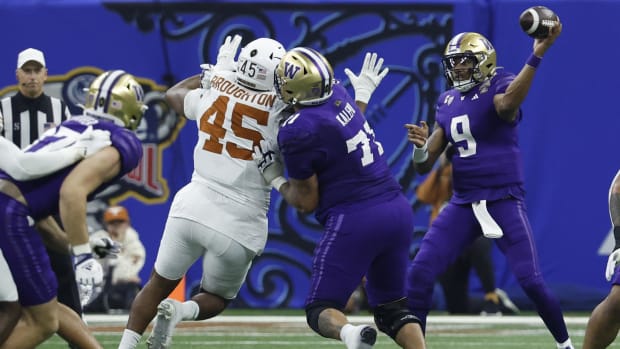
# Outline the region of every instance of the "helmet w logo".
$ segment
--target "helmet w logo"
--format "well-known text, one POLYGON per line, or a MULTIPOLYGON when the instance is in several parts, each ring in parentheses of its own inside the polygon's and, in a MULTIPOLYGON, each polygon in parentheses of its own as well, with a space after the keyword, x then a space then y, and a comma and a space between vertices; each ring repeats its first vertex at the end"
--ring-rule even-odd
POLYGON ((293 79, 296 74, 300 69, 301 67, 294 65, 288 62, 285 62, 284 72, 284 76, 290 79, 293 79))

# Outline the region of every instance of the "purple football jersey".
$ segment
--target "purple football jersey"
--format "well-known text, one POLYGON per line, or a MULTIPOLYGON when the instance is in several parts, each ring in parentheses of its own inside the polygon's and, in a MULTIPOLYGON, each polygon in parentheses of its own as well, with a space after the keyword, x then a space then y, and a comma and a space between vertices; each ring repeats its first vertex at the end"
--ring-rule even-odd
POLYGON ((388 165, 383 155, 383 149, 363 114, 343 87, 338 83, 333 86, 333 93, 329 100, 322 105, 302 109, 287 119, 278 133, 278 142, 285 161, 289 177, 296 179, 303 180, 316 174, 318 178, 320 199, 316 214, 318 221, 324 224, 324 220, 330 209, 336 208, 340 211, 372 205, 400 192, 400 186, 392 176, 388 165))
POLYGON ((453 165, 453 203, 468 203, 481 200, 494 200, 509 196, 523 198, 523 173, 521 153, 519 148, 517 126, 521 118, 521 109, 515 122, 508 122, 501 119, 496 112, 493 100, 494 95, 504 92, 515 76, 499 68, 497 74, 491 79, 462 94, 454 89, 445 92, 438 99, 436 107, 436 121, 442 127, 449 142, 454 146, 455 150, 451 158, 453 165))
MULTIPOLYGON (((90 194, 89 199, 91 199, 108 185, 125 175, 137 166, 142 157, 142 145, 135 133, 109 121, 101 120, 88 116, 76 116, 63 122, 57 129, 62 126, 81 133, 90 125, 95 129, 109 131, 112 144, 120 153, 122 165, 119 174, 111 181, 102 185, 94 192, 90 194)), ((67 176, 78 163, 51 174, 31 181, 19 181, 12 179, 5 171, 0 171, 0 178, 10 180, 16 184, 27 201, 31 217, 36 220, 58 213, 59 195, 60 187, 67 176)), ((44 145, 60 139, 54 136, 47 136, 39 140, 39 145, 28 150, 35 152, 44 145)))

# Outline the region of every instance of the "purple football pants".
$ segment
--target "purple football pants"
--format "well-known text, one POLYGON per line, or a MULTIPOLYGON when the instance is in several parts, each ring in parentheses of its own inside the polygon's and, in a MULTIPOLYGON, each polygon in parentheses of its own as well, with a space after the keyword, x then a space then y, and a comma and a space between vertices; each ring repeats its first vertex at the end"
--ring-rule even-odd
MULTIPOLYGON (((464 205, 449 203, 433 222, 420 245, 420 249, 409 268, 407 284, 409 308, 423 323, 423 329, 425 329, 426 319, 432 303, 433 286, 437 278, 473 241, 482 234, 480 226, 474 215, 471 205, 464 205)), ((563 342, 569 338, 558 299, 550 291, 546 285, 541 274, 536 250, 530 225, 526 213, 526 207, 522 200, 510 198, 486 203, 488 211, 503 231, 503 237, 494 241, 505 256, 512 271, 523 290, 535 305, 538 313, 557 342, 563 342)))
POLYGON ((365 275, 367 279, 366 290, 370 307, 392 302, 405 297, 405 283, 406 271, 409 260, 409 249, 413 232, 413 218, 411 206, 404 196, 398 194, 395 198, 387 202, 358 208, 344 212, 330 212, 325 225, 325 231, 314 252, 312 270, 311 287, 306 300, 306 306, 317 301, 335 303, 342 309, 353 292, 365 275))
POLYGON ((43 304, 52 300, 57 294, 57 281, 50 264, 50 261, 41 237, 34 227, 29 224, 28 217, 28 208, 18 201, 0 192, 0 241, 0 247, 6 259, 17 287, 19 299, 22 306, 31 306, 43 304))

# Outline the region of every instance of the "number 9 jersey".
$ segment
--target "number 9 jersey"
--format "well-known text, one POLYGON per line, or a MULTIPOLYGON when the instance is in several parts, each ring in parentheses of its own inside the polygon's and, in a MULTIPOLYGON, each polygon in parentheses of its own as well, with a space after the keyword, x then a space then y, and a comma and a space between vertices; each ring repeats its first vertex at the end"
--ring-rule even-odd
POLYGON ((450 160, 453 164, 453 196, 451 201, 460 204, 469 203, 481 200, 496 200, 508 196, 523 197, 523 174, 521 154, 518 145, 518 133, 517 126, 522 116, 521 111, 514 122, 510 123, 501 119, 497 114, 493 101, 494 95, 504 93, 509 84, 514 80, 515 76, 501 69, 497 69, 497 73, 490 79, 463 93, 455 89, 444 92, 438 99, 436 107, 436 120, 455 150, 450 160))

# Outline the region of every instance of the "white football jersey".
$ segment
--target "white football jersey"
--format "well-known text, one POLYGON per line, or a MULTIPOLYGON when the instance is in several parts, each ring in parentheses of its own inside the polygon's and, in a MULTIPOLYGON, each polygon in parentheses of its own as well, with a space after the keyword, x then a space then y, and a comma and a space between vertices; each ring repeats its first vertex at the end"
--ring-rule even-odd
MULTIPOLYGON (((176 195, 170 215, 195 220, 220 231, 241 242, 244 238, 238 236, 248 233, 233 231, 254 224, 262 227, 261 233, 266 240, 266 215, 269 205, 271 186, 265 182, 252 157, 254 146, 258 146, 262 139, 276 140, 281 112, 287 107, 277 96, 275 91, 261 92, 253 91, 235 83, 235 72, 214 71, 209 89, 197 89, 189 92, 184 99, 184 110, 186 118, 196 120, 199 136, 194 151, 194 171, 192 178, 194 188, 198 185, 207 186, 208 190, 201 193, 203 200, 210 204, 208 209, 213 212, 219 211, 218 215, 205 214, 205 207, 193 209, 192 206, 202 206, 196 188, 193 194, 183 190, 176 195), (217 200, 216 191, 222 198, 217 200)), ((255 241, 251 244, 254 250, 263 243, 255 241)))

